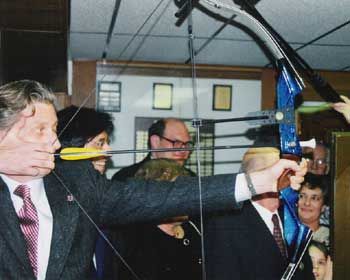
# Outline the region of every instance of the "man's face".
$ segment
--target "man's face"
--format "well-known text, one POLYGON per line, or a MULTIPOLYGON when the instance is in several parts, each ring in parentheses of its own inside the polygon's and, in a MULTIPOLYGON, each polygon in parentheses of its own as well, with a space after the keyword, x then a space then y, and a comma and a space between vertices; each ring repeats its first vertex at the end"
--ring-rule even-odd
POLYGON ((324 200, 323 196, 322 191, 320 188, 310 189, 304 186, 305 187, 302 187, 299 193, 298 208, 298 214, 301 221, 306 224, 310 224, 318 221, 320 217, 322 210, 323 210, 324 200))
POLYGON ((57 118, 55 110, 53 105, 44 103, 34 103, 35 110, 33 115, 27 118, 25 123, 20 134, 21 138, 29 142, 42 143, 46 143, 50 144, 54 146, 55 150, 59 149, 61 145, 57 137, 57 118))
POLYGON ((57 138, 57 118, 56 113, 54 108, 51 104, 41 103, 34 103, 35 110, 33 116, 27 118, 27 119, 19 136, 29 142, 44 143, 52 144, 56 150, 62 146, 57 138))
MULTIPOLYGON (((26 143, 46 143, 52 146, 56 150, 60 148, 60 143, 57 139, 56 129, 57 125, 57 118, 55 110, 53 105, 44 103, 35 103, 29 106, 32 113, 28 116, 26 116, 20 131, 16 136, 15 141, 16 139, 21 140, 21 145, 26 145, 26 143)), ((15 180, 19 182, 25 182, 31 180, 35 177, 29 176, 10 176, 15 180)), ((47 168, 47 173, 41 172, 40 177, 47 175, 51 170, 47 168)), ((24 109, 27 110, 28 108, 24 109)))
POLYGON ((328 167, 327 158, 327 152, 325 147, 321 145, 317 145, 312 151, 312 149, 307 151, 306 152, 307 155, 312 155, 308 160, 308 172, 318 175, 325 175, 327 171, 328 167))
MULTIPOLYGON (((103 131, 85 144, 84 147, 91 148, 93 148, 104 151, 108 151, 111 150, 111 149, 109 145, 109 138, 108 134, 104 131, 103 131)), ((92 162, 95 169, 101 173, 99 174, 104 174, 104 173, 106 169, 106 164, 108 160, 108 157, 102 156, 103 157, 98 157, 93 159, 92 162)))
MULTIPOLYGON (((172 120, 166 121, 166 126, 164 132, 163 137, 160 137, 154 134, 151 138, 151 145, 153 149, 166 148, 184 148, 186 145, 181 143, 188 143, 191 139, 188 132, 187 128, 183 122, 172 120), (178 141, 178 144, 174 145, 173 141, 178 141), (178 145, 180 147, 174 147, 178 145)), ((172 159, 176 161, 181 165, 183 165, 190 155, 190 151, 175 151, 173 152, 154 152, 153 155, 154 158, 165 158, 172 159)))

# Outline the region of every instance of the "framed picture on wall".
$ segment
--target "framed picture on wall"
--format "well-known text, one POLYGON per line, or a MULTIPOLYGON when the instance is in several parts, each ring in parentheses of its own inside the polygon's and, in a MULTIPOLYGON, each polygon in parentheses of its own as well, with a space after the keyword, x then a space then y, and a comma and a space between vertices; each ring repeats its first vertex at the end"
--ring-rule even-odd
POLYGON ((154 83, 153 86, 153 109, 162 110, 172 110, 173 89, 173 84, 161 83, 154 83))
POLYGON ((213 110, 222 111, 231 111, 232 95, 232 86, 230 85, 214 85, 213 88, 213 110))
POLYGON ((101 81, 98 82, 97 93, 97 110, 101 111, 110 112, 120 112, 121 110, 121 82, 101 81))

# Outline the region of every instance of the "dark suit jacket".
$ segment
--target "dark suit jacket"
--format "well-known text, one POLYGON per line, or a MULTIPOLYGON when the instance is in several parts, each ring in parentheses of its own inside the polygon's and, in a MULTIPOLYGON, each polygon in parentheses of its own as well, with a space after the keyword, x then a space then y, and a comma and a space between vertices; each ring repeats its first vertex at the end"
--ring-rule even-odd
MULTIPOLYGON (((94 170, 89 161, 73 162, 57 162, 55 171, 44 178, 45 189, 53 216, 53 229, 50 254, 46 277, 47 280, 62 279, 67 280, 90 279, 93 270, 92 259, 97 234, 95 228, 76 203, 66 198, 68 194, 63 184, 68 188, 93 220, 99 225, 108 224, 126 224, 144 220, 153 221, 167 217, 172 217, 194 212, 198 209, 198 192, 195 179, 190 177, 180 178, 175 183, 165 182, 149 182, 133 180, 122 183, 117 181, 111 182, 94 170)), ((4 182, 0 179, 0 279, 35 279, 25 249, 26 245, 22 234, 16 213, 12 203, 8 189, 4 182)), ((202 182, 204 206, 207 211, 215 211, 219 209, 232 208, 237 205, 234 196, 235 175, 220 175, 222 176, 209 177, 202 182)))
MULTIPOLYGON (((223 215, 212 217, 207 220, 205 226, 205 244, 206 260, 207 280, 280 280, 288 264, 286 260, 282 256, 272 235, 264 222, 250 201, 246 201, 241 210, 234 210, 223 215)), ((307 273, 308 276, 304 278, 304 273, 298 272, 298 277, 292 279, 303 279, 307 280, 312 279, 312 274, 307 273)))
MULTIPOLYGON (((201 272, 201 257, 200 236, 189 223, 185 222, 182 225, 185 235, 183 239, 177 239, 166 234, 162 231, 154 224, 150 224, 131 226, 121 229, 117 232, 118 236, 114 235, 112 240, 120 253, 134 272, 136 273, 138 277, 144 280, 174 280, 185 279, 197 280, 202 279, 201 272)), ((106 256, 105 275, 105 279, 135 280, 134 277, 122 262, 114 255, 110 254, 106 256)))

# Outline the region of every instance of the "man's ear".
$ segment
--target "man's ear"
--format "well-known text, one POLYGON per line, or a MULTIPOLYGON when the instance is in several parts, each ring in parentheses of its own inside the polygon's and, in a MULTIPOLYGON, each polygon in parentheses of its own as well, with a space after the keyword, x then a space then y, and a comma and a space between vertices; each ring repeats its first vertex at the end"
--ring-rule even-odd
POLYGON ((151 149, 152 148, 158 148, 160 145, 160 137, 157 135, 152 135, 150 138, 151 149))

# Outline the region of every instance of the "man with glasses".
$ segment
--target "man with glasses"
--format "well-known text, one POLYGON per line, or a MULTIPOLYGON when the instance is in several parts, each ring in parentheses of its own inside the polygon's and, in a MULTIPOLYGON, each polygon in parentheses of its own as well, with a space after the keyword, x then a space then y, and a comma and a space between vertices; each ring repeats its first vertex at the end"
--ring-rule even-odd
POLYGON ((328 149, 325 145, 321 143, 317 143, 316 147, 314 149, 310 148, 306 148, 303 153, 303 157, 308 159, 308 172, 318 175, 325 175, 328 173, 329 169, 329 153, 328 149))
MULTIPOLYGON (((112 243, 117 245, 121 254, 135 265, 136 260, 143 256, 147 258, 147 262, 154 264, 145 271, 141 271, 144 276, 148 275, 150 279, 158 279, 166 275, 172 279, 172 277, 178 278, 186 269, 181 266, 186 262, 186 268, 192 268, 188 272, 194 280, 200 279, 198 272, 200 272, 200 263, 196 262, 196 257, 189 264, 184 260, 179 259, 176 262, 176 252, 183 252, 182 255, 190 255, 195 252, 200 252, 200 241, 198 236, 194 236, 191 242, 191 246, 183 246, 181 241, 175 239, 163 233, 161 240, 152 246, 154 248, 145 252, 144 248, 153 243, 152 238, 159 237, 154 223, 121 228, 113 232, 109 237, 112 243), (155 264, 159 259, 166 264, 168 261, 168 266, 163 264, 155 270, 155 264), (158 250, 165 244, 170 244, 163 250, 158 250), (142 236, 137 235, 142 231, 142 236), (141 244, 141 246, 135 245, 136 244, 141 244), (123 244, 119 247, 118 244, 123 244)), ((153 123, 148 130, 148 149, 192 148, 194 144, 191 140, 188 130, 185 124, 182 120, 174 118, 164 118, 153 123)), ((121 169, 113 176, 112 180, 123 181, 131 177, 135 177, 135 174, 150 165, 153 159, 170 159, 176 161, 182 168, 190 155, 191 151, 169 151, 159 152, 154 151, 149 153, 141 162, 132 165, 121 169)), ((115 256, 112 251, 107 251, 106 260, 104 265, 107 279, 132 279, 123 264, 115 256)), ((196 176, 193 172, 185 168, 183 169, 191 176, 196 176)), ((136 269, 140 270, 143 264, 136 264, 136 269)), ((192 222, 198 228, 198 223, 195 218, 192 222)), ((162 169, 161 164, 158 169, 162 169)))
MULTIPOLYGON (((182 148, 192 148, 194 144, 191 140, 187 127, 182 120, 174 118, 164 118, 166 119, 161 119, 151 125, 148 131, 148 147, 151 149, 159 149, 182 148)), ((168 151, 164 152, 150 152, 145 159, 138 163, 124 168, 120 170, 113 176, 113 180, 124 181, 128 178, 133 177, 137 171, 143 164, 151 159, 166 158, 174 160, 183 166, 190 155, 191 151, 168 151)), ((191 170, 190 174, 195 175, 191 170)))

